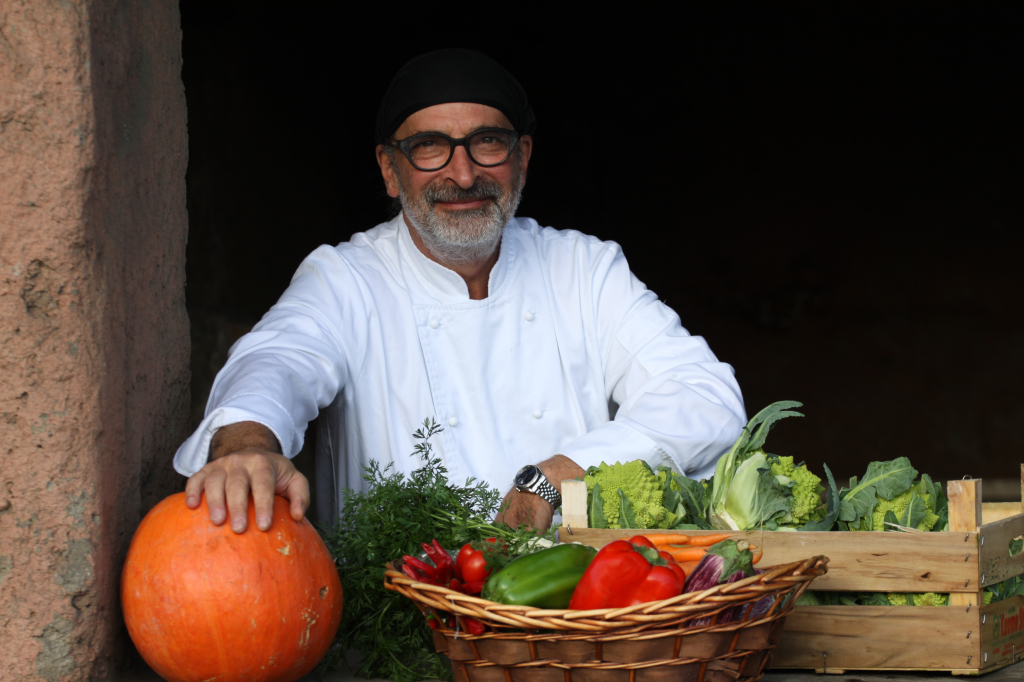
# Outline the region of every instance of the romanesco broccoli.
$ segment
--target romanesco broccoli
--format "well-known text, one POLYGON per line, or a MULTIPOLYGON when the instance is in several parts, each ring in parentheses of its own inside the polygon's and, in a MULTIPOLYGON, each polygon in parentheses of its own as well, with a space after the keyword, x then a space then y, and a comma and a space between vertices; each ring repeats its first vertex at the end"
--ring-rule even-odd
POLYGON ((783 520, 782 525, 797 527, 811 521, 820 521, 825 517, 826 509, 821 497, 824 490, 819 477, 810 472, 804 464, 794 465, 794 457, 778 456, 770 456, 768 460, 770 464, 770 473, 784 486, 792 485, 793 500, 791 513, 783 520))
POLYGON ((913 603, 916 606, 947 606, 949 595, 944 593, 916 593, 912 595, 913 603))
POLYGON ((944 606, 948 604, 948 594, 940 593, 887 593, 887 598, 890 604, 896 606, 944 606))
MULTIPOLYGON (((896 530, 886 526, 884 520, 887 512, 892 511, 898 521, 902 517, 915 492, 923 498, 913 485, 910 489, 888 500, 876 495, 876 505, 870 517, 866 516, 862 519, 859 526, 850 526, 850 531, 875 531, 896 530)), ((916 530, 925 531, 932 530, 939 518, 931 509, 927 509, 923 517, 915 526, 916 530)), ((934 504, 934 500, 924 499, 929 504, 934 504)))
POLYGON ((618 494, 620 489, 631 505, 636 521, 636 528, 646 529, 670 527, 677 517, 663 506, 665 473, 654 474, 648 465, 642 460, 636 460, 624 464, 616 463, 610 466, 603 462, 599 467, 592 467, 584 478, 589 494, 593 494, 595 484, 600 484, 600 495, 603 502, 603 512, 609 528, 620 528, 621 503, 618 494))

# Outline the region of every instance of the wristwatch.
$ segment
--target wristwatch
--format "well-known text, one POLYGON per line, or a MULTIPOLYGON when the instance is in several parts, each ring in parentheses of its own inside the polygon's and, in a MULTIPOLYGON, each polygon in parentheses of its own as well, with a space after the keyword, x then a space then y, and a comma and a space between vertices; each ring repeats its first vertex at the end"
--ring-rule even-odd
POLYGON ((520 469, 515 478, 515 486, 519 491, 536 494, 546 500, 556 509, 561 505, 561 495, 551 484, 536 465, 528 465, 520 469))

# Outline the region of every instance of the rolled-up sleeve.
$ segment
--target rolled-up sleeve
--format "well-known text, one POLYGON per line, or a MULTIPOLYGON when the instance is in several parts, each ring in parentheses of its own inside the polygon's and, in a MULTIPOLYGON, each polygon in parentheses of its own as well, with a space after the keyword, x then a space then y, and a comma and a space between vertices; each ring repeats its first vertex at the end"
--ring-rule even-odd
POLYGON ((694 479, 710 477, 719 456, 732 445, 746 422, 744 402, 731 365, 718 361, 703 338, 690 335, 682 326, 678 316, 632 275, 618 245, 609 242, 591 272, 590 291, 593 297, 594 331, 597 335, 609 400, 619 405, 614 419, 564 446, 560 452, 585 468, 599 463, 643 459, 654 467, 664 464, 694 479))
POLYGON ((366 313, 360 307, 359 287, 348 268, 333 248, 324 246, 313 252, 300 266, 287 290, 255 327, 231 348, 227 362, 216 378, 207 404, 205 417, 191 437, 182 444, 174 458, 174 469, 189 477, 206 465, 211 440, 217 429, 229 424, 248 421, 262 423, 276 435, 285 456, 292 457, 301 450, 307 423, 317 416, 319 409, 331 403, 347 381, 348 360, 353 352, 358 353, 358 334, 351 334, 343 340, 338 329, 359 329, 360 325, 351 323, 366 313))

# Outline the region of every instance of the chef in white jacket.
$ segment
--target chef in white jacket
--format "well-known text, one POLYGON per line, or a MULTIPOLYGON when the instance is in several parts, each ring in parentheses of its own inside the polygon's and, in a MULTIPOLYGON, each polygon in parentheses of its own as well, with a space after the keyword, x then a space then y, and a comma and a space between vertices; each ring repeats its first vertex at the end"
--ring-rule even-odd
POLYGON ((174 455, 175 470, 187 476, 186 503, 194 509, 205 491, 211 521, 244 531, 248 496, 252 490, 259 529, 270 527, 274 492, 291 500, 290 515, 299 520, 309 506, 309 482, 289 461, 301 449, 307 424, 320 413, 316 481, 321 519, 338 513, 339 490, 364 486, 361 471, 372 459, 406 474, 421 466, 412 433, 429 417, 445 428, 432 444, 455 482, 472 477, 507 492, 503 521, 546 527, 560 502, 561 481, 582 475, 588 466, 636 459, 670 467, 692 478, 708 477, 747 421, 732 367, 718 361, 702 338, 688 335, 677 315, 633 276, 619 246, 575 231, 559 231, 515 215, 532 151, 533 112, 519 83, 493 60, 473 50, 449 49, 421 55, 402 68, 390 85, 377 117, 377 157, 388 194, 401 204, 397 217, 336 246, 320 246, 302 262, 287 290, 250 333, 238 340, 213 386, 202 424, 174 455))

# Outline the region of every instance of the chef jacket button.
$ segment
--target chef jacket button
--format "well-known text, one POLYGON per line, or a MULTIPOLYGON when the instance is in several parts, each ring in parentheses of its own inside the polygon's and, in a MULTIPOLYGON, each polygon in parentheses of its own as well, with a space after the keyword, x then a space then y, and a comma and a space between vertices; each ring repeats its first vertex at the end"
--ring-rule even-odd
POLYGON ((433 319, 429 320, 428 324, 431 329, 437 329, 439 326, 439 321, 436 319, 433 319))
POLYGON ((542 418, 542 411, 538 409, 539 410, 534 410, 532 414, 533 418, 538 419, 542 418))
POLYGON ((527 312, 524 316, 525 321, 530 322, 534 321, 534 313, 532 312, 527 312))
POLYGON ((448 422, 450 426, 454 427, 458 425, 458 421, 457 417, 454 417, 454 416, 449 418, 448 422))

